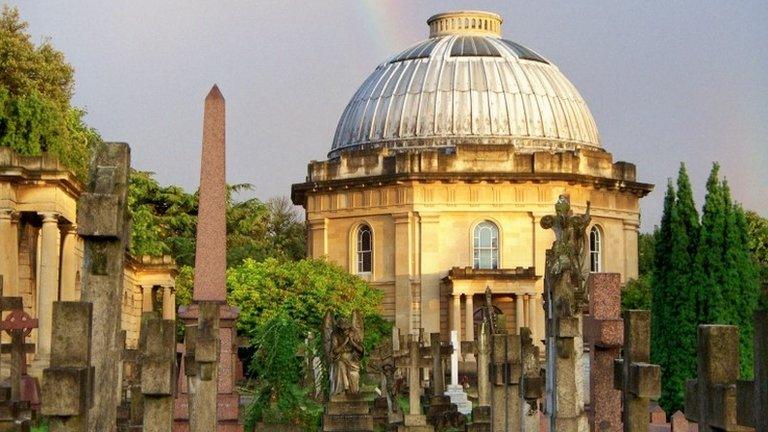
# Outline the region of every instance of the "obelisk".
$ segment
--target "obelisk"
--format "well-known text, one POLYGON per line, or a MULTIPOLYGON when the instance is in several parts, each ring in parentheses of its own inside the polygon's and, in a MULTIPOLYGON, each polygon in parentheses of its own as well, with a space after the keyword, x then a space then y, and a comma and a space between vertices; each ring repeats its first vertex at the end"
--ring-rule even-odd
POLYGON ((239 396, 235 392, 235 372, 238 368, 234 324, 238 314, 237 309, 226 305, 226 225, 227 191, 225 171, 225 99, 215 84, 206 97, 204 112, 200 186, 196 244, 195 276, 192 306, 179 310, 179 316, 187 323, 188 341, 184 371, 186 382, 182 383, 182 393, 175 406, 175 431, 208 432, 226 432, 243 430, 238 423, 239 396))

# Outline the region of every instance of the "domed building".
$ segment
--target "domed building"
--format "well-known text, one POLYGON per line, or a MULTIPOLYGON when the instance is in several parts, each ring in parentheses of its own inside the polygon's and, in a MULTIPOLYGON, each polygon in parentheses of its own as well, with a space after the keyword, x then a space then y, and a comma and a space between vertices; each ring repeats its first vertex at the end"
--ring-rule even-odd
POLYGON ((486 286, 492 289, 494 306, 506 315, 510 332, 525 326, 532 328, 535 340, 543 339, 544 319, 542 300, 545 251, 554 241, 553 233, 539 227, 540 217, 552 213, 559 194, 569 194, 575 211, 584 212, 587 200, 592 204, 593 225, 589 229, 589 271, 621 273, 623 282, 638 275, 639 199, 649 193, 653 185, 637 182, 634 164, 618 162, 602 147, 595 121, 579 92, 552 62, 532 50, 501 37, 502 18, 492 12, 463 11, 438 14, 428 20, 430 38, 388 58, 376 68, 355 93, 340 118, 327 160, 309 162, 307 181, 292 186, 292 200, 307 211, 309 256, 323 256, 365 279, 384 293, 383 312, 405 334, 422 327, 427 332, 458 330, 462 340, 472 340, 486 286))

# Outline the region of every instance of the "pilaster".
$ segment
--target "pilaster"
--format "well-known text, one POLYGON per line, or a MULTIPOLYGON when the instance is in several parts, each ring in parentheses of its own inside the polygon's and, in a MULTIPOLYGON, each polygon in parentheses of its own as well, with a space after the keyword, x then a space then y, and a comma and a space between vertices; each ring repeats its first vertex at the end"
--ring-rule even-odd
POLYGON ((421 323, 426 333, 440 332, 440 297, 441 277, 444 270, 440 268, 441 261, 440 254, 440 218, 438 214, 427 214, 421 213, 419 218, 421 227, 421 270, 420 274, 421 280, 421 323))
POLYGON ((413 303, 411 282, 412 276, 412 246, 413 242, 412 233, 413 214, 409 212, 393 215, 395 232, 395 324, 403 334, 410 334, 412 329, 412 303, 413 303))

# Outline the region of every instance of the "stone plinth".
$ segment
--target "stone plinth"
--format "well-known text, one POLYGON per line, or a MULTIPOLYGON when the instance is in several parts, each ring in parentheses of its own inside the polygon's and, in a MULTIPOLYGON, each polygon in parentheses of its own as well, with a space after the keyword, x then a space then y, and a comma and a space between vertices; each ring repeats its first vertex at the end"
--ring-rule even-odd
MULTIPOLYGON (((220 359, 217 371, 217 432, 242 432, 242 425, 238 424, 239 403, 240 397, 235 391, 236 377, 236 372, 240 367, 237 355, 235 331, 234 326, 239 311, 235 308, 223 305, 219 307, 218 332, 220 359)), ((194 363, 194 358, 190 358, 187 352, 187 357, 182 364, 182 369, 179 374, 179 394, 174 404, 174 432, 181 432, 190 431, 189 427, 190 415, 189 407, 190 393, 188 380, 190 376, 190 363, 194 363)), ((179 311, 179 318, 189 325, 197 323, 200 316, 200 308, 196 304, 186 308, 182 307, 179 311)))
POLYGON ((326 407, 326 411, 323 417, 323 432, 345 432, 350 431, 363 432, 374 431, 374 425, 373 416, 371 413, 371 402, 367 396, 363 393, 357 394, 344 394, 332 395, 326 407))
POLYGON ((468 415, 472 413, 472 403, 468 400, 468 396, 461 385, 456 386, 452 385, 449 385, 445 394, 450 400, 452 404, 456 405, 458 411, 464 415, 468 415))

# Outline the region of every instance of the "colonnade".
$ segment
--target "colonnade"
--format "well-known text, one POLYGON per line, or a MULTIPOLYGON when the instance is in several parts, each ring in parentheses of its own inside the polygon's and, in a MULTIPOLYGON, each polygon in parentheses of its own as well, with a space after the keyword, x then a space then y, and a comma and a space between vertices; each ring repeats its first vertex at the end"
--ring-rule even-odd
MULTIPOLYGON (((474 302, 474 298, 475 294, 469 293, 454 293, 451 298, 450 329, 457 332, 460 340, 469 341, 473 341, 475 337, 474 320, 475 309, 474 302), (462 297, 464 297, 464 323, 465 335, 462 331, 462 297)), ((515 307, 515 327, 519 333, 521 327, 533 328, 532 324, 535 317, 535 305, 538 294, 534 292, 512 293, 511 295, 514 299, 515 307)))

